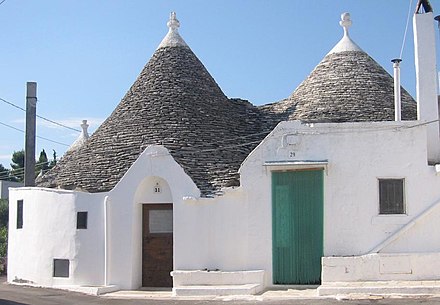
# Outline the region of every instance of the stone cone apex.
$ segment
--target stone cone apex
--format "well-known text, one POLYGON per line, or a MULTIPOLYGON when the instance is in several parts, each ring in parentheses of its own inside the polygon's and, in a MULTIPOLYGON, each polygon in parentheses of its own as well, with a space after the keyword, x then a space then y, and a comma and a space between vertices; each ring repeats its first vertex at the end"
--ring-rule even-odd
POLYGON ((85 144, 75 151, 68 152, 58 164, 39 181, 39 186, 50 187, 60 187, 66 189, 79 189, 91 192, 102 192, 111 190, 119 181, 143 151, 150 145, 157 144, 165 146, 171 154, 200 189, 203 196, 209 196, 221 193, 221 188, 239 185, 238 169, 241 163, 264 135, 260 134, 257 138, 248 136, 260 132, 260 119, 258 110, 249 103, 228 99, 200 61, 186 44, 177 32, 179 23, 173 13, 168 23, 169 31, 162 42, 127 93, 113 112, 94 133, 85 144))
MULTIPOLYGON (((280 102, 265 108, 266 112, 278 113, 281 120, 300 120, 308 122, 346 122, 369 121, 383 121, 394 120, 394 81, 392 76, 372 58, 352 41, 347 30, 352 23, 349 13, 343 13, 340 24, 344 30, 344 36, 288 98, 280 102)), ((416 103, 406 90, 401 87, 402 105, 402 120, 417 120, 417 115, 416 103)))

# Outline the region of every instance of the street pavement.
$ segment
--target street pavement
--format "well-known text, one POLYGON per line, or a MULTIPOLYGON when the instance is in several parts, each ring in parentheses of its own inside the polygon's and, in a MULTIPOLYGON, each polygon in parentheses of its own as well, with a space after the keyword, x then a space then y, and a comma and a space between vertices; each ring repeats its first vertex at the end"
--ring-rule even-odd
POLYGON ((309 305, 360 304, 359 305, 375 304, 380 305, 413 305, 417 304, 432 305, 440 305, 440 298, 424 297, 403 298, 399 297, 387 298, 376 296, 362 296, 363 299, 346 297, 342 298, 311 298, 307 299, 283 297, 269 297, 265 298, 253 297, 233 297, 188 299, 178 298, 154 298, 148 297, 140 299, 118 299, 93 296, 56 289, 39 288, 6 284, 4 277, 0 277, 0 305, 84 305, 88 304, 131 305, 163 305, 168 304, 221 305, 242 305, 261 304, 282 305, 286 304, 309 305))

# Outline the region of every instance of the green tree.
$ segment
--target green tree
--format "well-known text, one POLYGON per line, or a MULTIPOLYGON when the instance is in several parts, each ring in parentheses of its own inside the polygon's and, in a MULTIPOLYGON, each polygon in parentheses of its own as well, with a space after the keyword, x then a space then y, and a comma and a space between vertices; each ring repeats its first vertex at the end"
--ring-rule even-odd
MULTIPOLYGON (((21 150, 19 151, 15 151, 12 155, 11 171, 9 173, 9 179, 8 180, 22 182, 24 181, 25 151, 21 150)), ((36 160, 35 173, 37 177, 43 170, 43 174, 56 165, 57 161, 57 157, 55 149, 53 151, 53 155, 54 159, 52 161, 48 161, 47 155, 44 148, 40 153, 38 160, 36 160)), ((1 171, 2 171, 0 167, 0 180, 1 178, 1 171)))
POLYGON ((8 225, 8 210, 9 206, 8 204, 8 200, 4 199, 0 199, 0 227, 7 227, 8 225))
POLYGON ((49 168, 49 164, 48 160, 47 155, 44 149, 40 152, 40 154, 39 159, 36 161, 35 174, 38 175, 42 172, 44 174, 49 168))
MULTIPOLYGON (((7 255, 7 247, 8 227, 8 209, 9 205, 8 204, 8 200, 2 199, 0 199, 0 258, 8 256, 7 255)), ((2 272, 2 266, 0 266, 0 275, 2 272)))
POLYGON ((49 169, 53 168, 57 163, 57 154, 55 150, 53 150, 53 158, 49 163, 49 169))
MULTIPOLYGON (((8 257, 7 256, 7 245, 8 235, 8 231, 7 227, 1 227, 0 230, 0 258, 8 257)), ((0 273, 1 274, 3 270, 2 269, 4 268, 0 268, 0 273)))
POLYGON ((13 179, 10 174, 10 170, 6 168, 1 164, 0 165, 0 180, 13 180, 13 179))
POLYGON ((25 154, 24 150, 19 150, 21 151, 14 151, 12 155, 12 163, 10 164, 12 169, 11 172, 11 176, 13 180, 13 181, 17 181, 21 182, 24 181, 24 164, 25 154))

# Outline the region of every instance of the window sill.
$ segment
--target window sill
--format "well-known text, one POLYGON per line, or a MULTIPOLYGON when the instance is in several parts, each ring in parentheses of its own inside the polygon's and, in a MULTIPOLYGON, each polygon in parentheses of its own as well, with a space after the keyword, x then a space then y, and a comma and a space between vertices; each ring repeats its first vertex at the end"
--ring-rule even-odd
POLYGON ((374 224, 405 224, 407 223, 409 219, 407 214, 386 214, 382 215, 378 215, 373 217, 371 223, 374 224))

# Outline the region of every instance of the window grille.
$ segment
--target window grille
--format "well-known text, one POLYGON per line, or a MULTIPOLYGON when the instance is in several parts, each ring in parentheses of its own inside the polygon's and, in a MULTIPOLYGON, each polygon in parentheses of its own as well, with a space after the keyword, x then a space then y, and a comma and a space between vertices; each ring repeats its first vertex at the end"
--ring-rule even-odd
POLYGON ((379 214, 405 214, 404 193, 404 179, 379 179, 379 214))

